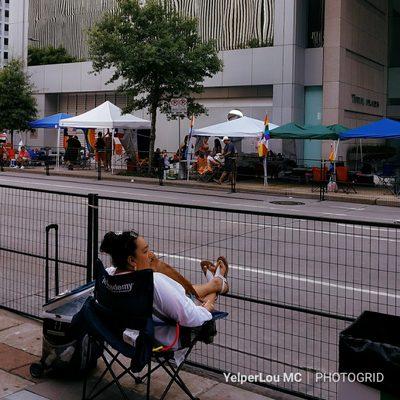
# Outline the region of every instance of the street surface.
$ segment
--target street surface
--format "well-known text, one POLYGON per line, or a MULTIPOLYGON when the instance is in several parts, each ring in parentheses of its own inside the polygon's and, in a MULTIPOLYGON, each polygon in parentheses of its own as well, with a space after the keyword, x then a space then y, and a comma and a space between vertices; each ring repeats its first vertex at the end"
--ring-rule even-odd
POLYGON ((210 190, 202 190, 184 187, 168 187, 168 180, 165 186, 121 182, 99 181, 58 176, 56 177, 42 175, 38 177, 28 173, 0 173, 0 184, 9 185, 25 188, 36 188, 82 194, 95 193, 105 196, 151 201, 167 202, 173 204, 199 205, 213 207, 225 207, 231 209, 247 210, 280 213, 291 215, 315 216, 319 217, 352 219, 356 221, 387 222, 400 221, 400 210, 394 207, 390 207, 340 202, 320 202, 314 199, 305 199, 291 198, 249 193, 230 193, 230 186, 225 184, 226 192, 213 190, 214 183, 210 183, 210 190), (288 206, 272 204, 269 202, 277 200, 291 201, 301 201, 305 205, 295 206, 288 206))
POLYGON ((396 227, 362 226, 357 221, 392 223, 400 219, 398 208, 271 197, 255 194, 226 192, 119 182, 92 181, 59 177, 37 177, 2 173, 0 177, 0 185, 59 191, 71 194, 60 195, 0 188, 0 201, 2 220, 0 232, 0 248, 22 252, 1 251, 2 273, 1 304, 37 315, 44 298, 44 260, 35 256, 45 256, 45 226, 56 222, 60 228, 61 289, 71 288, 85 281, 85 270, 77 265, 86 265, 87 198, 74 196, 92 193, 117 199, 99 199, 99 241, 107 230, 135 229, 144 235, 160 257, 176 267, 193 282, 204 281, 198 263, 203 259, 215 260, 219 255, 226 255, 230 263, 231 297, 221 297, 219 306, 230 313, 228 320, 219 324, 215 346, 199 347, 192 358, 196 361, 228 372, 263 373, 304 372, 303 383, 280 383, 276 385, 302 391, 326 399, 334 398, 335 387, 327 384, 312 384, 314 371, 337 371, 338 333, 350 323, 330 316, 356 317, 366 309, 400 315, 399 231, 396 227), (277 200, 301 201, 301 205, 278 205, 270 203, 277 200), (219 210, 186 209, 183 205, 213 207, 219 210), (239 211, 266 212, 267 215, 245 214, 239 211), (307 216, 332 219, 328 221, 309 220, 307 216), (167 203, 153 205, 139 201, 149 201, 167 203))

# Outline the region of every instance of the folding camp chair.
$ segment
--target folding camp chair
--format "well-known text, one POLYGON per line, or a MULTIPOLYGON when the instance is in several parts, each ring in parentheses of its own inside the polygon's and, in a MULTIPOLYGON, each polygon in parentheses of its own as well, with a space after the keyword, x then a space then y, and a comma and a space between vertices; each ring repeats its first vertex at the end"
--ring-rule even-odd
POLYGON ((358 193, 357 192, 355 188, 355 182, 349 180, 348 167, 342 166, 337 166, 336 169, 336 181, 339 189, 341 189, 344 193, 348 194, 351 189, 354 193, 358 193))
POLYGON ((98 259, 96 283, 95 299, 91 298, 83 305, 81 318, 89 335, 89 341, 94 341, 105 350, 102 356, 105 365, 105 369, 93 386, 89 394, 87 394, 87 376, 85 376, 83 387, 83 400, 92 400, 114 384, 116 384, 123 398, 129 399, 119 381, 122 377, 129 375, 137 384, 147 381, 147 399, 150 399, 151 374, 161 367, 171 378, 160 399, 164 399, 174 382, 186 393, 191 400, 195 399, 179 374, 194 346, 198 342, 210 343, 216 334, 215 323, 217 319, 225 318, 228 314, 221 312, 214 312, 212 321, 207 321, 202 327, 188 328, 181 327, 178 323, 158 314, 153 308, 153 270, 144 270, 122 275, 108 276, 98 259), (167 347, 155 342, 154 335, 154 327, 170 325, 175 327, 175 339, 167 347), (187 349, 182 362, 178 367, 171 362, 174 356, 172 349, 176 343, 180 343, 182 347, 187 349), (137 335, 135 343, 128 344, 123 338, 123 333, 126 328, 135 329, 137 335), (126 366, 118 359, 120 354, 132 360, 130 366, 126 366), (107 372, 111 374, 112 380, 99 388, 101 382, 107 372), (112 368, 116 364, 123 369, 117 376, 112 368), (133 375, 141 372, 147 365, 147 372, 142 376, 133 375), (162 322, 153 321, 151 316, 155 314, 162 322), (151 368, 152 358, 157 365, 151 368), (108 347, 112 348, 115 352, 111 351, 108 347))
POLYGON ((311 184, 312 182, 311 192, 315 192, 320 190, 322 186, 326 187, 328 183, 328 179, 327 177, 328 171, 325 165, 323 168, 316 167, 312 167, 312 177, 311 184))
POLYGON ((379 184, 384 187, 391 193, 397 196, 398 192, 396 185, 396 170, 394 165, 389 164, 385 164, 384 163, 382 172, 377 174, 376 175, 379 181, 379 184))

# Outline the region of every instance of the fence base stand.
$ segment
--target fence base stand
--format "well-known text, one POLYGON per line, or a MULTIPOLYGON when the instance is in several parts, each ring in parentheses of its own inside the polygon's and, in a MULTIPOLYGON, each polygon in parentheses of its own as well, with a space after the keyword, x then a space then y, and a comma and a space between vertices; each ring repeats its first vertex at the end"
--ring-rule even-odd
POLYGON ((45 166, 45 172, 46 176, 50 176, 50 170, 54 170, 54 168, 50 168, 48 164, 45 166))
POLYGON ((231 193, 236 193, 236 189, 237 171, 237 164, 236 159, 233 159, 233 168, 231 176, 231 193))
POLYGON ((320 189, 320 196, 319 200, 321 201, 325 201, 325 195, 326 189, 324 184, 321 184, 320 189))

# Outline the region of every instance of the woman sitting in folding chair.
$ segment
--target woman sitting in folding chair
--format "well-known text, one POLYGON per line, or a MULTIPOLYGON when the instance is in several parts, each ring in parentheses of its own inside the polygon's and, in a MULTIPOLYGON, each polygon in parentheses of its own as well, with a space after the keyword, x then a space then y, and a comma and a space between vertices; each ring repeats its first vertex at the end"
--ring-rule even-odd
MULTIPOLYGON (((227 281, 228 265, 224 257, 219 258, 216 266, 209 262, 202 262, 202 270, 208 281, 206 284, 193 285, 194 293, 190 293, 180 282, 182 277, 168 265, 157 260, 143 237, 139 236, 134 230, 121 233, 108 232, 103 239, 100 250, 110 255, 114 266, 107 268, 107 272, 111 275, 130 273, 137 270, 154 269, 154 292, 153 307, 157 313, 154 319, 160 319, 160 315, 173 320, 186 327, 196 327, 201 325, 212 318, 211 311, 213 311, 218 294, 226 294, 229 289, 227 281), (196 297, 202 301, 195 304, 196 297)), ((161 327, 155 331, 155 337, 161 344, 170 345, 176 335, 173 327, 161 327)), ((176 343, 172 348, 178 348, 180 344, 176 343)))
POLYGON ((82 400, 92 400, 116 383, 123 397, 128 399, 120 381, 126 375, 131 376, 137 384, 147 382, 146 399, 150 400, 151 375, 161 367, 168 375, 170 379, 159 400, 164 399, 174 382, 188 395, 191 400, 197 400, 179 374, 196 343, 211 344, 217 332, 215 322, 227 317, 228 313, 213 310, 217 294, 228 292, 227 278, 228 266, 226 260, 222 257, 215 266, 209 262, 202 262, 202 269, 208 280, 208 284, 192 286, 187 280, 183 286, 179 283, 184 278, 171 267, 156 258, 143 238, 132 230, 118 234, 111 231, 105 235, 100 249, 111 256, 114 266, 105 269, 99 258, 96 262, 96 275, 94 297, 87 300, 80 311, 74 318, 73 324, 81 333, 80 337, 87 333, 88 348, 97 346, 105 367, 87 396, 87 372, 84 377, 82 400), (107 373, 111 374, 112 380, 102 385, 99 384, 107 373), (120 354, 131 360, 130 365, 124 365, 119 359, 120 354), (123 371, 117 374, 113 369, 116 363, 123 371), (140 373, 147 366, 147 372, 141 376, 133 375, 140 373), (195 305, 196 298, 202 301, 195 305))

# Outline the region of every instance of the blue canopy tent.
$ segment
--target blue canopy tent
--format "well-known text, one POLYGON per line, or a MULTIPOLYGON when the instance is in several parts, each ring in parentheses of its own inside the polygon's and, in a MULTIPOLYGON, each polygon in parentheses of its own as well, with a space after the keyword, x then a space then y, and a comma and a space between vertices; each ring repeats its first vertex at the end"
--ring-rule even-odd
POLYGON ((29 124, 32 129, 44 128, 45 129, 58 129, 60 120, 63 119, 72 117, 72 115, 63 113, 60 113, 52 115, 33 121, 32 120, 29 124))
POLYGON ((357 128, 346 131, 339 134, 341 139, 396 139, 400 138, 400 122, 386 118, 379 121, 357 128))
POLYGON ((378 121, 353 129, 340 133, 340 139, 359 139, 360 141, 361 161, 363 161, 362 143, 362 139, 400 139, 400 122, 385 118, 378 121))
POLYGON ((57 142, 57 170, 59 167, 59 159, 60 151, 59 153, 60 133, 60 120, 72 117, 72 115, 64 113, 60 113, 52 115, 33 121, 32 120, 29 124, 32 129, 44 128, 45 129, 58 129, 57 142))

